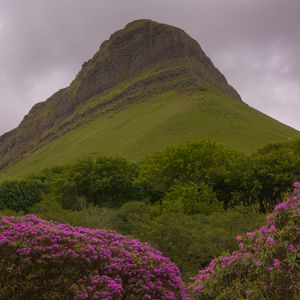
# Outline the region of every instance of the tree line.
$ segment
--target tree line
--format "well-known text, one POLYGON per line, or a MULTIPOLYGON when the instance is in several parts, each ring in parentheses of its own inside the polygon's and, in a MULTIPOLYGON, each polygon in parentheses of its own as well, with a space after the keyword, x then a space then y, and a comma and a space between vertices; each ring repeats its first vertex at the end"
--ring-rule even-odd
POLYGON ((268 145, 250 156, 227 149, 223 146, 210 141, 201 142, 192 142, 168 148, 164 151, 153 154, 138 163, 132 162, 120 157, 88 157, 80 160, 70 166, 50 168, 23 180, 15 180, 3 182, 0 186, 0 209, 7 209, 27 212, 30 208, 43 199, 44 195, 49 193, 61 202, 65 209, 79 210, 91 204, 96 206, 116 208, 129 201, 135 200, 159 204, 163 210, 181 211, 189 215, 200 213, 206 214, 221 206, 225 209, 241 205, 255 208, 262 213, 272 210, 275 204, 280 201, 282 195, 290 189, 292 182, 299 180, 300 176, 300 141, 268 145))

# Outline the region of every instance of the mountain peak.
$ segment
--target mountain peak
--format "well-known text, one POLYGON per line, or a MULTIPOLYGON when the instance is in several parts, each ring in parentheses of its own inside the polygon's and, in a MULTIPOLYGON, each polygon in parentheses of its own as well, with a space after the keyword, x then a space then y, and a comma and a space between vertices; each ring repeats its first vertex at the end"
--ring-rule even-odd
POLYGON ((112 34, 109 40, 103 42, 99 50, 91 60, 84 64, 82 69, 78 75, 80 82, 79 102, 86 100, 91 96, 104 91, 123 81, 135 78, 140 74, 151 69, 164 68, 169 70, 170 78, 176 69, 176 73, 181 76, 186 75, 190 80, 190 84, 202 88, 207 84, 213 85, 218 89, 230 96, 239 100, 241 99, 237 92, 228 84, 224 76, 217 70, 201 48, 199 44, 182 30, 176 27, 141 18, 128 24, 122 29, 112 34))
POLYGON ((104 41, 93 58, 83 64, 82 68, 68 88, 60 90, 44 102, 36 104, 16 129, 0 137, 0 169, 5 168, 58 137, 82 125, 103 114, 113 110, 119 110, 134 102, 141 101, 155 95, 172 90, 204 90, 210 86, 240 102, 240 97, 233 87, 228 84, 225 78, 206 55, 198 43, 182 30, 176 27, 145 19, 130 22, 122 29, 112 34, 109 40, 104 41))
MULTIPOLYGON (((161 23, 157 22, 150 19, 138 19, 128 23, 124 28, 117 31, 111 35, 111 37, 120 33, 123 33, 127 31, 138 30, 142 28, 154 26, 161 27, 161 28, 165 27, 172 28, 177 28, 163 23, 161 23)), ((179 29, 178 27, 177 29, 179 29)))
POLYGON ((127 24, 124 29, 133 29, 138 27, 142 27, 148 24, 152 24, 154 23, 159 24, 159 23, 150 19, 138 19, 133 21, 132 21, 127 24))

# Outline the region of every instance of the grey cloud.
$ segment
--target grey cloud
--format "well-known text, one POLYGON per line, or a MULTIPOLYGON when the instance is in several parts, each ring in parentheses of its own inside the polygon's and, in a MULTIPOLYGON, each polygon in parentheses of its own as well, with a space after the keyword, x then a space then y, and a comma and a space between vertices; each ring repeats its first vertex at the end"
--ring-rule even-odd
POLYGON ((297 109, 299 105, 300 83, 300 0, 151 0, 88 0, 0 0, 0 134, 16 126, 34 103, 45 99, 57 90, 69 84, 79 70, 82 63, 91 57, 98 49, 101 42, 108 38, 111 33, 125 26, 126 23, 139 18, 148 18, 180 27, 197 40, 216 65, 226 76, 228 80, 239 92, 248 104, 300 130, 300 119, 297 115, 297 109))

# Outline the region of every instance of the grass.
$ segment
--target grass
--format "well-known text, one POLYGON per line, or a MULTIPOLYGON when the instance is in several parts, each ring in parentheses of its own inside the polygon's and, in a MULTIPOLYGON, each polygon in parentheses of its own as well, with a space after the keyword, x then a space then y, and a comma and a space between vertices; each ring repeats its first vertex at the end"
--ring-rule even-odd
POLYGON ((268 143, 275 142, 283 142, 292 139, 300 138, 299 132, 273 119, 238 101, 225 96, 221 93, 211 88, 206 91, 197 91, 189 93, 181 93, 175 90, 153 97, 141 102, 132 104, 120 111, 109 113, 57 139, 33 153, 4 172, 1 178, 21 178, 50 166, 67 164, 87 155, 118 155, 134 160, 138 160, 155 151, 161 150, 170 145, 177 144, 190 140, 210 139, 225 145, 229 148, 249 153, 253 152, 258 148, 268 143))

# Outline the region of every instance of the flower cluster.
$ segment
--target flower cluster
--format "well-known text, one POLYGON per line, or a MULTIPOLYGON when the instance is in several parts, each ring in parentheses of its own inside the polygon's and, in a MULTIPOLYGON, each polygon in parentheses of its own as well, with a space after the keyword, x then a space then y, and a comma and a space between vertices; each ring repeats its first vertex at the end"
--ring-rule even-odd
POLYGON ((180 272, 177 267, 173 264, 158 251, 147 244, 110 231, 83 228, 62 224, 58 224, 42 220, 32 215, 20 217, 0 217, 0 299, 91 299, 95 300, 100 299, 185 299, 180 272))
POLYGON ((300 182, 294 183, 295 190, 292 195, 285 201, 277 205, 274 209, 273 214, 266 217, 267 225, 254 232, 249 232, 242 236, 236 236, 239 249, 227 256, 223 256, 213 260, 206 269, 202 270, 193 278, 189 288, 191 298, 198 299, 300 299, 300 182))

